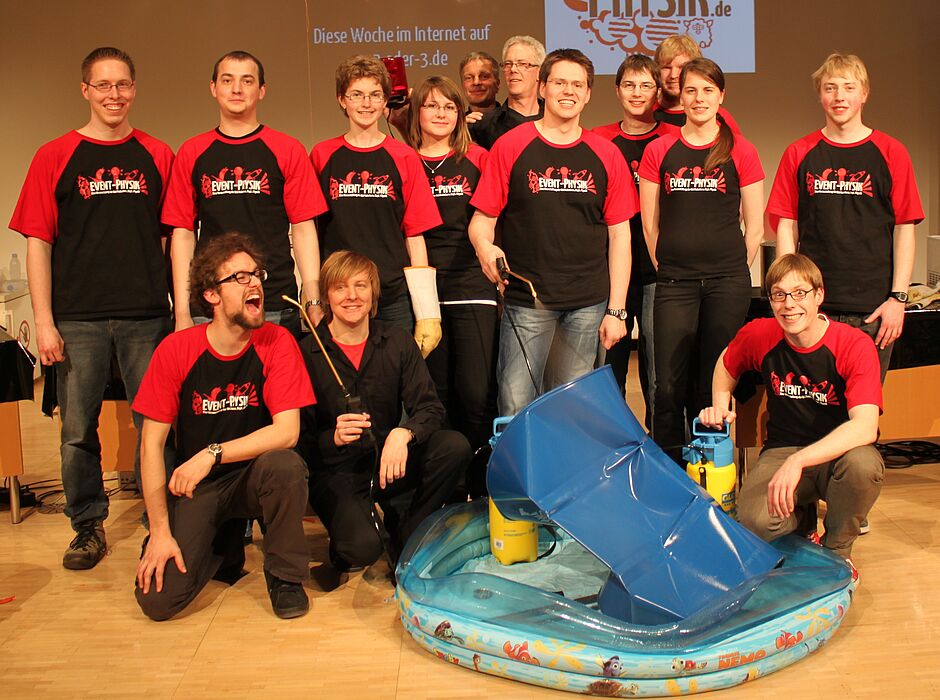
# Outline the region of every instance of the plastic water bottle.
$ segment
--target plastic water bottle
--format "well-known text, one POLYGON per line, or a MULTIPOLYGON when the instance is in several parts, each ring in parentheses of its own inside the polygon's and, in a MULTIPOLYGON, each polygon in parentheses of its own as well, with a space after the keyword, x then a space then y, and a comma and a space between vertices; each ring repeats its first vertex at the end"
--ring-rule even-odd
POLYGON ((9 269, 9 278, 11 281, 22 279, 22 274, 20 262, 17 253, 13 253, 10 260, 9 269))

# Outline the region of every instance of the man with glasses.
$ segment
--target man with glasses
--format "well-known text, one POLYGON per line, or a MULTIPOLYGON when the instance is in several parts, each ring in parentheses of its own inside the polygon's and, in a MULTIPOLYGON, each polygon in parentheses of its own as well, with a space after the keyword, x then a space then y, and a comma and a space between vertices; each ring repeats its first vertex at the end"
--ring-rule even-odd
POLYGON ((429 267, 424 234, 442 223, 438 208, 428 186, 422 162, 413 149, 380 131, 379 126, 391 88, 390 76, 382 62, 370 56, 356 55, 344 60, 336 70, 336 88, 339 107, 348 120, 349 128, 345 134, 319 143, 313 149, 310 156, 329 208, 318 220, 323 257, 339 250, 351 250, 372 259, 379 268, 381 292, 377 318, 412 332, 425 357, 440 341, 441 333, 434 268, 429 267))
MULTIPOLYGON (((656 63, 647 56, 637 53, 627 57, 618 68, 615 79, 615 91, 623 111, 623 119, 615 123, 595 128, 595 132, 612 141, 622 153, 630 169, 635 186, 639 187, 638 169, 646 147, 661 136, 675 132, 677 128, 670 124, 656 121, 654 113, 658 91, 661 86, 660 75, 656 63)), ((656 282, 656 273, 645 241, 640 214, 638 213, 630 220, 632 268, 627 299, 627 335, 606 352, 606 363, 611 365, 620 390, 624 393, 629 360, 632 329, 635 321, 639 327, 638 350, 639 373, 646 409, 645 426, 651 428, 655 387, 655 377, 653 357, 653 304, 656 282)))
POLYGON ((240 231, 256 242, 268 254, 270 277, 265 311, 267 320, 283 325, 300 338, 299 312, 282 300, 282 295, 296 297, 295 258, 304 294, 314 320, 319 320, 317 290, 320 259, 314 217, 326 209, 303 145, 295 139, 259 123, 257 110, 266 93, 265 74, 260 60, 245 51, 231 51, 220 58, 214 66, 209 90, 219 105, 219 127, 184 142, 176 160, 162 216, 163 223, 173 228, 171 254, 177 331, 193 324, 192 312, 187 304, 189 267, 195 250, 226 231, 240 231))
POLYGON ((482 119, 469 125, 471 136, 476 143, 489 150, 499 137, 521 124, 543 118, 543 102, 539 95, 539 68, 545 58, 545 49, 542 43, 531 36, 518 35, 509 38, 503 46, 501 67, 507 90, 507 99, 503 104, 485 115, 482 119))
POLYGON ((539 90, 545 102, 544 118, 518 127, 497 142, 488 159, 470 206, 476 207, 468 232, 484 274, 506 292, 498 361, 498 406, 501 415, 514 415, 550 385, 569 381, 594 368, 599 339, 608 349, 625 335, 626 298, 631 266, 629 220, 638 210, 637 193, 622 155, 610 141, 580 126, 580 115, 590 99, 594 75, 593 63, 579 50, 565 49, 550 53, 540 67, 539 90), (516 273, 531 280, 535 292, 515 278, 505 285, 497 261, 502 260, 516 273), (547 358, 557 332, 552 379, 543 382, 547 358), (497 220, 501 227, 501 248, 494 243, 497 220))
MULTIPOLYGON (((31 164, 9 227, 27 237, 27 273, 41 363, 56 367, 57 392, 61 415, 61 467, 67 514, 76 533, 62 560, 67 569, 91 569, 107 551, 103 523, 108 516, 109 502, 102 480, 101 450, 97 430, 103 392, 109 380, 112 359, 116 357, 129 402, 133 400, 155 347, 168 330, 168 297, 159 212, 173 156, 167 145, 130 126, 129 113, 136 94, 134 62, 124 51, 105 46, 91 51, 82 63, 81 94, 90 106, 89 122, 40 148, 31 164)), ((141 416, 133 414, 138 429, 141 416)))
POLYGON ((875 445, 882 402, 878 357, 873 344, 862 331, 818 313, 825 295, 820 269, 804 255, 790 253, 778 258, 769 268, 764 282, 775 318, 756 319, 742 328, 720 356, 713 374, 712 406, 702 410, 699 417, 705 425, 717 429, 733 422, 736 416, 730 407, 732 393, 743 372, 759 371, 766 388, 769 419, 765 444, 756 466, 749 471, 737 501, 739 521, 766 541, 797 531, 806 508, 814 509, 817 499, 825 499, 827 507, 821 544, 848 560, 862 524, 879 495, 884 473, 884 463, 875 445))
POLYGON ((246 235, 231 233, 213 237, 193 257, 189 285, 191 300, 212 321, 171 334, 157 348, 133 405, 144 417, 141 445, 142 490, 150 518, 150 533, 145 542, 136 575, 136 598, 148 618, 165 621, 181 611, 212 578, 232 584, 241 577, 245 557, 242 536, 246 517, 264 521, 264 574, 274 613, 283 619, 305 615, 309 605, 302 583, 308 576, 309 558, 302 525, 307 499, 306 465, 293 449, 299 437, 300 409, 316 401, 296 342, 286 329, 265 321, 263 281, 269 278, 256 245, 246 235), (176 466, 167 483, 163 451, 172 424, 176 425, 176 466))

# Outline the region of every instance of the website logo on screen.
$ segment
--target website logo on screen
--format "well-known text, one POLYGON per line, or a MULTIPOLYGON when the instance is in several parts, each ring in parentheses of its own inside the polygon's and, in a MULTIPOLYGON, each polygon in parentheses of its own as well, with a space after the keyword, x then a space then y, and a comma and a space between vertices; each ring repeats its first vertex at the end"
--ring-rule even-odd
MULTIPOLYGON (((708 0, 639 0, 565 0, 564 5, 577 16, 578 26, 591 36, 591 40, 614 50, 633 53, 638 52, 652 55, 661 41, 672 34, 689 34, 703 49, 711 46, 713 39, 712 35, 713 19, 707 19, 712 13, 708 0)), ((716 11, 728 4, 730 13, 730 3, 712 1, 716 11)))

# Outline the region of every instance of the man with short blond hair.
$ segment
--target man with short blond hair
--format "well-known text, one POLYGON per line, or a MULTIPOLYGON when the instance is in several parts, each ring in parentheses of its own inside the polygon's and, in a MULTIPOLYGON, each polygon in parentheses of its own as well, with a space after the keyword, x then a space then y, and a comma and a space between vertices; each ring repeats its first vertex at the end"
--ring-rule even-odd
POLYGON ((767 206, 771 226, 776 230, 778 255, 799 251, 811 257, 821 269, 828 286, 823 310, 832 318, 860 328, 878 345, 882 382, 887 371, 892 345, 902 333, 906 300, 915 258, 915 225, 925 218, 910 158, 901 142, 864 124, 862 111, 869 94, 869 79, 864 63, 855 55, 831 54, 811 77, 825 115, 826 126, 791 144, 782 155, 767 206))

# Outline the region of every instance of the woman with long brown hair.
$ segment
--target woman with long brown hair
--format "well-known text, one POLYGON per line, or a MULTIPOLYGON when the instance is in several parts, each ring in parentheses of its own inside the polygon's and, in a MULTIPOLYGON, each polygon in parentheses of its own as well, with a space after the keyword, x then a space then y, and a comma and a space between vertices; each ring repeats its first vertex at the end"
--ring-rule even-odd
POLYGON ((711 377, 718 356, 743 323, 750 303, 750 267, 763 235, 763 171, 755 148, 727 125, 718 113, 726 92, 723 71, 710 59, 696 58, 683 67, 680 80, 680 99, 687 121, 678 134, 662 137, 646 149, 639 171, 641 210, 644 233, 657 273, 653 321, 656 386, 654 402, 653 438, 679 462, 680 447, 687 441, 686 424, 711 402, 711 377))
MULTIPOLYGON (((469 204, 481 174, 487 151, 471 143, 463 115, 467 109, 458 85, 447 77, 435 76, 422 81, 411 93, 407 138, 422 160, 431 190, 439 209, 444 224, 425 233, 429 264, 437 269, 437 282, 442 318, 442 338, 438 346, 427 358, 427 363, 452 427, 465 434, 475 450, 485 445, 490 434, 493 414, 495 344, 497 321, 496 292, 481 270, 466 231, 473 211, 469 204)), ((485 459, 471 465, 467 486, 471 497, 484 493, 485 459)))

